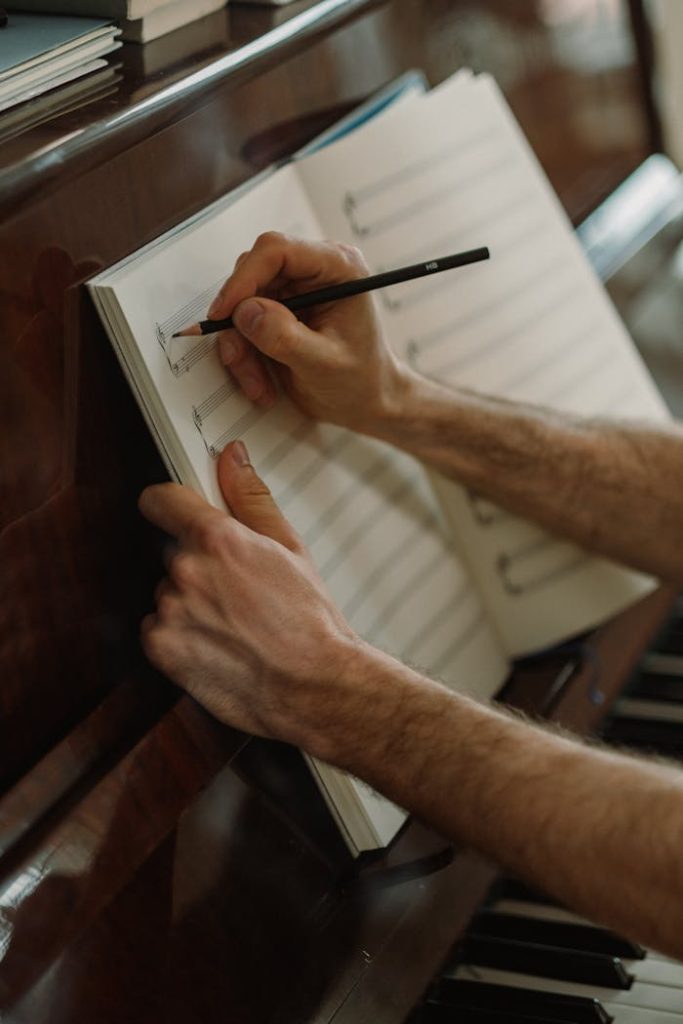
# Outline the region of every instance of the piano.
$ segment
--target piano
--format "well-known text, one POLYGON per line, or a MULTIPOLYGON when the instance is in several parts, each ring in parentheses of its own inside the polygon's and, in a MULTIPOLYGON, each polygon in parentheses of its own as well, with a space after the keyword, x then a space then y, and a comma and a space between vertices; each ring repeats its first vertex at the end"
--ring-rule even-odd
MULTIPOLYGON (((597 970, 590 956, 621 962, 615 973, 663 972, 679 979, 672 965, 572 918, 498 877, 496 867, 412 822, 389 851, 353 864, 297 752, 221 726, 149 668, 140 650, 136 632, 162 570, 160 541, 135 512, 139 490, 165 475, 81 282, 294 150, 402 72, 420 66, 434 85, 464 64, 495 73, 624 315, 647 338, 644 296, 680 241, 680 187, 671 166, 656 156, 658 128, 650 83, 647 26, 639 1, 561 18, 559 5, 493 0, 299 0, 283 9, 236 4, 145 48, 127 45, 108 73, 70 98, 28 107, 0 120, 0 453, 0 1019, 5 1024, 309 1024, 398 1024, 413 1013, 431 1020, 498 1021, 502 1013, 484 1000, 453 1011, 464 971, 537 996, 507 998, 502 1021, 527 1020, 533 998, 549 1020, 590 1018, 552 1015, 539 992, 571 996, 595 985, 607 1014, 630 1023, 634 1013, 597 970), (643 215, 626 231, 618 202, 638 193, 643 215), (558 948, 574 950, 557 976, 558 948), (607 38, 613 58, 606 66, 598 59, 607 38)), ((653 663, 659 689, 618 697, 676 604, 676 593, 665 587, 582 641, 585 658, 563 649, 518 665, 500 699, 585 734, 596 731, 619 698, 605 733, 678 751, 676 661, 653 663)), ((673 371, 662 334, 650 361, 669 388, 673 371)))

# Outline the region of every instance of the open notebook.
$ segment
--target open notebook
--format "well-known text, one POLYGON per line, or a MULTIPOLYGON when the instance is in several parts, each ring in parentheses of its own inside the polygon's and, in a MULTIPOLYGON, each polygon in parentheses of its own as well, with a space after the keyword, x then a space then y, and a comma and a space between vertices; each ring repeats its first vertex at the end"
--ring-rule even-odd
MULTIPOLYGON (((493 257, 486 263, 387 289, 376 296, 387 335, 401 356, 426 375, 490 393, 588 414, 666 418, 666 409, 632 344, 585 259, 565 217, 493 80, 462 73, 424 96, 412 91, 352 132, 232 194, 90 282, 92 295, 126 374, 172 476, 192 486, 220 506, 214 460, 227 441, 244 438, 255 466, 308 546, 334 598, 356 630, 371 641, 457 689, 487 700, 503 683, 511 657, 543 647, 604 620, 650 589, 650 580, 593 557, 518 520, 381 443, 305 419, 284 398, 268 413, 252 406, 237 391, 215 352, 215 337, 170 340, 175 329, 202 316, 236 258, 263 231, 274 228, 303 237, 332 237, 362 246, 373 272, 485 244, 493 257)), ((353 852, 388 843, 405 818, 404 813, 354 779, 318 762, 311 764, 316 778, 353 852)))

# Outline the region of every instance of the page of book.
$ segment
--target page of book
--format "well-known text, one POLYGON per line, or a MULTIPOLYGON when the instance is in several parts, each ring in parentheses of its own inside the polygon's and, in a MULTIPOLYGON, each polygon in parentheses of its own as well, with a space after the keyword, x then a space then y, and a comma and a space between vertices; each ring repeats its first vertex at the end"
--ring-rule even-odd
MULTIPOLYGON (((663 403, 604 291, 586 261, 562 209, 495 84, 487 77, 459 76, 403 110, 397 107, 329 149, 303 159, 297 169, 326 234, 362 247, 373 272, 487 244, 491 250, 491 261, 382 291, 376 302, 392 344, 417 370, 440 381, 496 395, 578 413, 662 419, 668 415, 663 403)), ((510 654, 517 654, 545 646, 607 618, 653 586, 651 580, 592 557, 435 475, 435 485, 510 654)))
MULTIPOLYGON (((232 205, 217 208, 214 217, 197 219, 184 231, 173 231, 165 243, 148 247, 141 259, 126 259, 119 269, 94 280, 92 290, 109 323, 110 334, 172 475, 202 491, 216 506, 223 504, 216 480, 216 457, 229 441, 242 437, 258 471, 268 483, 282 510, 302 536, 334 598, 355 630, 378 646, 434 676, 484 699, 498 690, 508 667, 476 590, 451 541, 423 469, 414 460, 377 442, 303 418, 284 397, 267 413, 241 396, 218 357, 215 337, 171 339, 175 330, 202 317, 238 255, 264 230, 276 228, 306 238, 322 234, 294 170, 289 166, 262 181, 232 205)), ((390 840, 402 819, 402 813, 354 781, 359 798, 375 825, 381 842, 390 840)))

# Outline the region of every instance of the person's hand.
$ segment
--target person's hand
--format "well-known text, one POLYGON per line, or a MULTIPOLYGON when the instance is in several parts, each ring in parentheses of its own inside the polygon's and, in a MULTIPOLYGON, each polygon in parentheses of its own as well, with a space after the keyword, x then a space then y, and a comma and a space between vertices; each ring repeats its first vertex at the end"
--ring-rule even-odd
POLYGON ((211 320, 232 316, 238 329, 225 332, 219 337, 220 356, 248 398, 266 405, 274 400, 274 390, 261 356, 269 357, 287 393, 303 412, 313 417, 372 434, 378 422, 393 411, 400 399, 403 369, 383 339, 370 296, 365 295, 312 308, 296 316, 276 300, 368 275, 368 269, 358 249, 329 242, 303 242, 272 231, 259 237, 250 251, 243 253, 209 310, 211 320))
POLYGON ((268 489, 249 464, 245 446, 238 441, 224 449, 218 467, 220 486, 233 515, 217 510, 191 489, 172 483, 147 487, 138 503, 143 516, 176 539, 174 554, 168 559, 168 576, 158 587, 155 612, 142 623, 143 648, 154 665, 189 692, 219 719, 248 732, 286 740, 325 756, 324 722, 334 699, 334 682, 363 646, 331 600, 298 536, 279 510, 268 489))

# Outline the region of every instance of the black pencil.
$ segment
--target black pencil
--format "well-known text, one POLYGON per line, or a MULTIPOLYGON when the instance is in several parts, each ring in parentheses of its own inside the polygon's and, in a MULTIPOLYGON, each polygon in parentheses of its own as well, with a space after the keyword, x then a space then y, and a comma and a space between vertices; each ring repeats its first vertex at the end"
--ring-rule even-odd
MULTIPOLYGON (((317 305, 355 296, 381 288, 489 259, 490 253, 486 246, 470 250, 370 276, 353 280, 330 286, 282 300, 282 304, 294 313, 317 305)), ((232 318, 220 320, 204 320, 176 332, 173 337, 206 335, 233 328, 232 318)))

